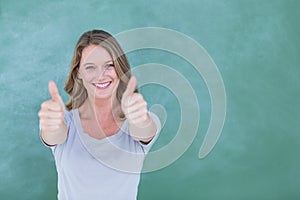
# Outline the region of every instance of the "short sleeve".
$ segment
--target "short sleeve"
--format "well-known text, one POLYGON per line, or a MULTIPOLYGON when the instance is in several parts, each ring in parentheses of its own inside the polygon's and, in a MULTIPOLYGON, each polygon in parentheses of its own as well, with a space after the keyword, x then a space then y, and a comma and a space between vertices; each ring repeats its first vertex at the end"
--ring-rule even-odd
POLYGON ((150 150, 152 146, 155 142, 157 139, 161 130, 161 124, 160 120, 157 115, 151 112, 149 112, 149 114, 151 118, 155 124, 157 129, 155 135, 151 141, 149 142, 151 143, 145 144, 141 142, 139 142, 140 144, 143 148, 146 153, 148 153, 150 150))

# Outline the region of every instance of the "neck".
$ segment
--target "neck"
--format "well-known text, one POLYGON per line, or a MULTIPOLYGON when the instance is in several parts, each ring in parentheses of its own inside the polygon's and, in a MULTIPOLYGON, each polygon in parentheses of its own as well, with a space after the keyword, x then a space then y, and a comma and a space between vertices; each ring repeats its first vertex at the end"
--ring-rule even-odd
POLYGON ((119 103, 118 103, 116 98, 111 99, 98 99, 90 98, 88 97, 82 106, 82 116, 88 118, 92 117, 96 117, 98 119, 109 119, 113 118, 116 120, 120 119, 119 118, 119 112, 121 108, 120 107, 119 103))

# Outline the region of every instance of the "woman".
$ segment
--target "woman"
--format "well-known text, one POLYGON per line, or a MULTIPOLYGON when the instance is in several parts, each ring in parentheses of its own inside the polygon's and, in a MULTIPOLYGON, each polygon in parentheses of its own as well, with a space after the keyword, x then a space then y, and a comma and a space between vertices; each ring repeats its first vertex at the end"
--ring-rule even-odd
POLYGON ((49 81, 49 89, 52 99, 42 103, 39 113, 41 133, 41 140, 52 149, 55 159, 58 176, 58 199, 69 199, 73 200, 80 199, 110 199, 117 200, 136 199, 142 164, 145 155, 157 137, 160 129, 160 123, 156 115, 147 111, 147 103, 137 91, 135 77, 131 76, 130 67, 126 57, 117 41, 107 32, 100 30, 92 30, 83 34, 77 43, 71 65, 69 76, 64 89, 70 96, 70 100, 66 105, 66 109, 54 82, 49 81))

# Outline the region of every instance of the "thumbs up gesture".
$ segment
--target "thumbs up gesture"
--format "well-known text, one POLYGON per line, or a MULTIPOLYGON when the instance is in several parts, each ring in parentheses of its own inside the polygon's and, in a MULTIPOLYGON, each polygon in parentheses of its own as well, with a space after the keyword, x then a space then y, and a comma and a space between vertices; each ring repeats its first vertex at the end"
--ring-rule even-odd
POLYGON ((122 110, 126 117, 129 123, 129 133, 133 139, 144 143, 149 143, 155 135, 157 128, 150 116, 147 109, 147 102, 144 100, 142 95, 134 92, 136 88, 136 78, 132 76, 128 83, 127 87, 124 93, 122 98, 121 105, 122 110))
POLYGON ((59 93, 55 83, 51 80, 48 85, 49 91, 52 99, 46 101, 41 104, 41 108, 38 114, 41 128, 41 135, 43 139, 47 144, 51 145, 61 143, 65 139, 66 133, 67 128, 64 122, 64 104, 62 99, 59 93))
POLYGON ((134 125, 138 127, 143 127, 148 125, 151 120, 147 109, 147 103, 144 99, 142 95, 134 92, 136 88, 136 79, 133 75, 128 83, 127 87, 124 93, 122 98, 121 105, 122 110, 130 124, 134 125))

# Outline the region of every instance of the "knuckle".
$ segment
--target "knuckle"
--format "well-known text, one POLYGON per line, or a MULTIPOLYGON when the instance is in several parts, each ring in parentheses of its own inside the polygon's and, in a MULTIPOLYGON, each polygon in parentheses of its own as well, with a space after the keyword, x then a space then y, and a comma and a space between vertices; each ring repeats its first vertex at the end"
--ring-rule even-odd
POLYGON ((139 93, 137 93, 137 96, 138 100, 143 100, 143 96, 139 93))
POLYGON ((131 99, 134 99, 135 100, 139 98, 139 94, 138 93, 134 93, 131 97, 131 99))
POLYGON ((39 118, 40 121, 43 121, 47 118, 43 115, 41 115, 39 118))
POLYGON ((48 109, 49 105, 50 107, 51 102, 47 101, 43 102, 41 105, 41 109, 44 109, 42 110, 48 109))
POLYGON ((148 105, 146 101, 144 101, 143 104, 146 108, 147 106, 148 105))
POLYGON ((42 109, 46 107, 47 103, 48 102, 43 102, 41 105, 41 107, 42 109))
POLYGON ((41 117, 42 116, 42 112, 41 109, 38 113, 38 116, 41 117))

